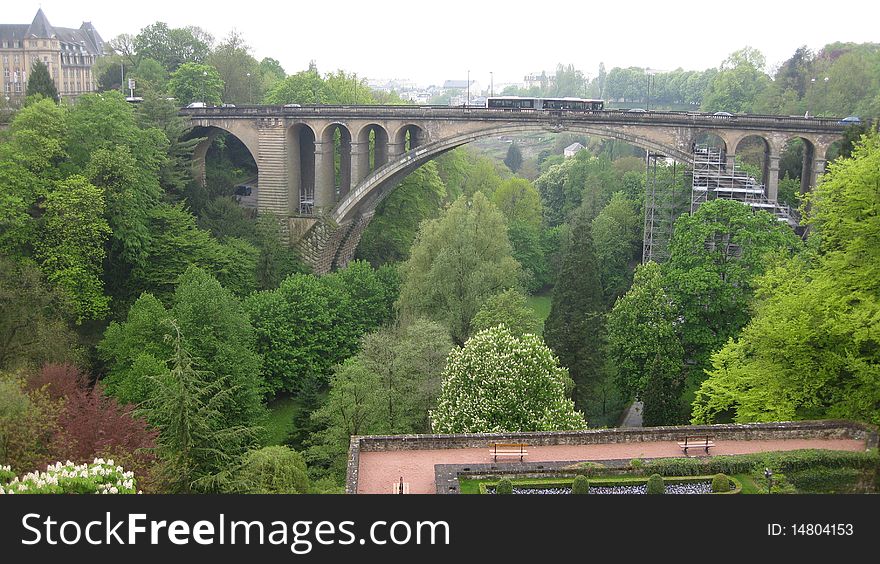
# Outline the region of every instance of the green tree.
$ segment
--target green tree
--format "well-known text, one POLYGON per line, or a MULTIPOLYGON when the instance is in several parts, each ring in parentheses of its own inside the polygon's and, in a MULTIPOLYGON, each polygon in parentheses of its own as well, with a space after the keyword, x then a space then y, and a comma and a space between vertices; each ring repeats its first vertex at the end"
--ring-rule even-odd
POLYGON ((314 65, 310 65, 309 69, 289 76, 277 82, 271 90, 267 93, 264 101, 268 104, 286 104, 290 103, 309 104, 365 104, 376 103, 371 90, 366 84, 365 79, 358 78, 356 74, 348 74, 341 70, 322 77, 314 65))
POLYGON ((683 383, 683 369, 684 353, 676 328, 677 314, 663 285, 663 278, 660 267, 656 263, 650 262, 637 268, 633 286, 616 304, 608 316, 607 325, 608 355, 615 369, 615 380, 618 387, 627 397, 636 397, 644 402, 644 424, 648 426, 675 424, 679 422, 681 410, 679 402, 683 383))
POLYGON ((599 272, 593 247, 590 221, 587 208, 582 205, 572 219, 567 248, 552 296, 551 310, 544 327, 544 336, 547 343, 559 357, 562 365, 567 367, 576 385, 576 404, 585 407, 602 375, 602 315, 604 308, 599 272))
POLYGON ((160 430, 157 450, 160 461, 159 477, 163 484, 163 490, 173 493, 214 492, 223 489, 223 484, 228 481, 228 468, 256 442, 257 430, 246 424, 237 425, 228 423, 229 417, 224 408, 235 402, 235 396, 242 390, 237 386, 216 377, 212 373, 198 369, 196 361, 185 349, 182 335, 173 322, 167 327, 173 332, 165 339, 172 352, 168 360, 169 368, 161 373, 147 375, 151 394, 136 412, 160 430))
POLYGON ((44 273, 49 281, 66 292, 72 302, 78 324, 87 319, 100 319, 107 313, 110 299, 104 294, 104 286, 101 279, 103 259, 105 255, 104 242, 111 231, 104 217, 104 197, 100 190, 79 175, 74 175, 63 181, 46 197, 45 206, 44 224, 40 238, 36 242, 36 256, 44 273))
POLYGON ((212 402, 221 412, 218 422, 225 427, 251 426, 265 414, 261 403, 265 385, 260 377, 261 357, 255 350, 255 333, 240 302, 206 271, 190 266, 180 278, 172 299, 172 305, 168 310, 152 295, 145 293, 133 304, 124 323, 112 322, 98 347, 99 354, 107 363, 109 373, 106 382, 108 391, 125 403, 139 404, 155 396, 150 386, 158 371, 172 369, 171 359, 182 353, 175 352, 176 341, 169 341, 167 335, 179 340, 186 351, 193 369, 203 375, 202 379, 235 392, 212 402), (176 328, 171 330, 172 321, 176 328))
POLYGON ((636 211, 636 204, 627 198, 623 192, 615 192, 610 201, 592 221, 592 232, 598 268, 606 306, 610 308, 618 297, 624 294, 631 284, 633 265, 637 263, 641 255, 642 235, 642 219, 636 211))
POLYGON ((521 167, 523 163, 523 157, 520 148, 514 143, 509 146, 506 156, 504 159, 504 163, 512 172, 516 173, 521 167))
POLYGON ((209 105, 218 105, 222 102, 225 85, 217 69, 210 65, 194 63, 185 63, 175 70, 170 76, 169 87, 170 91, 180 104, 185 105, 195 101, 199 101, 209 105))
POLYGON ((326 283, 314 275, 296 274, 285 279, 277 289, 254 293, 245 300, 245 305, 257 335, 257 351, 264 356, 262 373, 269 392, 286 391, 301 393, 311 393, 327 384, 332 367, 354 353, 357 348, 358 330, 352 311, 350 296, 337 284, 326 283))
POLYGON ((0 371, 28 365, 39 365, 45 362, 59 362, 77 359, 76 338, 68 328, 64 319, 70 315, 71 305, 64 294, 47 286, 42 279, 40 270, 26 261, 19 262, 0 254, 0 344, 0 371))
POLYGON ((252 494, 298 494, 309 493, 309 481, 306 464, 301 454, 285 446, 269 446, 256 450, 248 451, 242 459, 240 464, 233 473, 231 484, 224 489, 233 493, 252 494))
POLYGON ((27 96, 41 95, 57 103, 60 100, 56 85, 50 75, 47 66, 42 62, 38 60, 31 65, 31 69, 27 84, 27 96))
POLYGON ((880 263, 880 222, 875 203, 876 187, 880 179, 880 140, 875 133, 856 146, 852 158, 833 162, 817 189, 808 196, 807 221, 814 230, 810 240, 816 253, 777 262, 758 281, 756 313, 740 335, 712 356, 712 366, 693 404, 693 421, 698 422, 732 419, 737 422, 832 418, 856 419, 877 424, 880 420, 880 355, 875 344, 880 341, 878 332, 880 263))
POLYGON ((164 22, 157 22, 144 28, 133 38, 126 40, 127 47, 123 50, 132 52, 138 63, 141 59, 148 58, 158 61, 169 73, 173 73, 181 66, 187 63, 203 63, 209 54, 213 38, 198 27, 178 28, 169 28, 164 22))
POLYGON ((734 201, 718 199, 704 204, 692 215, 683 215, 676 222, 670 245, 670 258, 663 266, 668 291, 682 318, 680 330, 686 358, 692 365, 690 386, 696 386, 703 378, 702 369, 708 367, 708 354, 719 348, 749 321, 750 305, 754 290, 754 278, 764 271, 768 254, 792 255, 803 246, 791 229, 766 212, 755 212, 747 205, 734 201))
POLYGON ((497 327, 478 332, 462 349, 453 349, 448 358, 437 408, 431 412, 433 433, 467 433, 541 431, 583 429, 586 425, 583 415, 575 409, 572 401, 566 397, 566 390, 570 383, 567 372, 538 337, 529 334, 518 339, 505 327, 497 327))
POLYGON ((522 178, 509 178, 501 183, 490 197, 494 205, 502 212, 509 223, 520 222, 531 226, 537 229, 541 226, 542 218, 542 209, 540 195, 531 182, 522 178))
POLYGON ((534 312, 527 304, 526 296, 515 289, 510 289, 489 298, 476 314, 472 322, 473 330, 477 332, 499 325, 505 325, 515 337, 520 337, 525 334, 540 334, 541 322, 536 316, 534 312))
POLYGON ((263 87, 260 63, 251 55, 250 48, 241 34, 233 30, 210 54, 207 58, 207 63, 217 69, 223 84, 222 101, 237 104, 256 104, 263 98, 263 87))
POLYGON ((503 215, 479 192, 470 199, 461 196, 439 219, 423 221, 409 258, 402 266, 403 280, 398 305, 402 318, 425 317, 447 325, 455 343, 462 344, 471 333, 471 321, 487 298, 508 288, 516 286, 520 273, 520 265, 512 258, 503 215))
POLYGON ((750 112, 759 97, 770 84, 770 78, 764 73, 765 59, 760 52, 750 47, 734 52, 722 63, 720 71, 715 75, 703 100, 702 107, 703 111, 725 111, 733 113, 750 112))

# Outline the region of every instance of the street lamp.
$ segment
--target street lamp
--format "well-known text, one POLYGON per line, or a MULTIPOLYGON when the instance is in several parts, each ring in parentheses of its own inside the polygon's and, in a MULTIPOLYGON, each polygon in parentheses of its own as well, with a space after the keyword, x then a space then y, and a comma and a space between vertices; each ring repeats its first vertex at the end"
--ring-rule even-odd
POLYGON ((764 475, 767 481, 768 493, 769 494, 771 493, 772 481, 772 472, 769 468, 765 468, 764 475))
POLYGON ((203 71, 202 92, 202 101, 207 107, 206 96, 206 82, 208 74, 207 71, 203 71))
POLYGON ((494 72, 490 71, 490 96, 494 96, 494 78, 493 73, 494 72))
POLYGON ((470 72, 468 69, 467 74, 467 102, 466 106, 469 107, 470 105, 470 72))

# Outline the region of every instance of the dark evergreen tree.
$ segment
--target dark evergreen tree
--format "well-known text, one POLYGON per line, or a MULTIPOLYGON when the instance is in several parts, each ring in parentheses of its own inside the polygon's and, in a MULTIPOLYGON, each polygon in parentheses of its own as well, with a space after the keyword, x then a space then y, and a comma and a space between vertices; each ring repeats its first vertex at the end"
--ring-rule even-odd
POLYGON ((592 240, 590 215, 585 207, 581 206, 576 211, 571 221, 567 248, 553 293, 551 311, 545 323, 544 336, 547 343, 559 357, 562 364, 568 368, 576 387, 574 399, 578 408, 585 411, 593 387, 601 380, 602 360, 603 297, 592 240))
POLYGON ((49 73, 47 66, 43 63, 39 61, 35 61, 31 68, 31 71, 27 86, 27 96, 38 94, 58 102, 59 96, 56 86, 49 73))
POLYGON ((514 173, 518 171, 522 165, 523 159, 520 148, 515 143, 510 145, 504 160, 505 165, 514 173))

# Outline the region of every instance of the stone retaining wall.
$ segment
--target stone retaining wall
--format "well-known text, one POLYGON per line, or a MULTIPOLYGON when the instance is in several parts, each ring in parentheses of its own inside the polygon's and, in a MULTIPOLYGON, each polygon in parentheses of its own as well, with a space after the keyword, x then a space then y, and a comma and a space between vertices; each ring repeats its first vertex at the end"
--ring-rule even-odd
POLYGON ((359 458, 360 452, 375 452, 413 450, 431 450, 481 448, 491 441, 510 442, 525 442, 534 446, 575 445, 675 441, 686 435, 708 434, 719 440, 843 439, 865 440, 868 449, 878 447, 878 430, 876 426, 845 420, 816 420, 806 421, 739 424, 730 424, 598 429, 575 431, 512 433, 494 434, 485 433, 477 434, 435 435, 355 436, 351 438, 347 474, 346 493, 357 493, 359 458))

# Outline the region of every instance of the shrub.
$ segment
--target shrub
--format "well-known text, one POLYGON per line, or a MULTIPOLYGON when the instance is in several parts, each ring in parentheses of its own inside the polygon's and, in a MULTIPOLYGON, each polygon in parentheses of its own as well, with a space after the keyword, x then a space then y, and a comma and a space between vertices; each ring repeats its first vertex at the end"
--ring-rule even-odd
POLYGON ((47 466, 46 472, 30 472, 20 479, 16 477, 9 482, 0 486, 0 494, 133 494, 137 492, 134 474, 114 464, 114 460, 106 460, 97 457, 93 463, 77 465, 69 461, 63 464, 59 462, 47 466))
POLYGON ((582 475, 579 475, 574 478, 572 485, 572 494, 589 494, 589 481, 587 477, 582 475))
POLYGON ((713 493, 726 492, 730 491, 730 481, 727 475, 720 473, 715 474, 712 480, 711 488, 713 493))
POLYGON ((11 470, 11 465, 0 465, 0 486, 10 481, 16 477, 16 473, 11 470))
POLYGON ((506 478, 502 478, 496 485, 495 492, 500 495, 508 495, 513 493, 513 486, 512 481, 506 478))
POLYGON ((637 458, 630 460, 630 466, 633 468, 638 469, 644 467, 644 461, 638 458, 637 458))
POLYGON ((665 484, 663 478, 658 474, 652 474, 649 478, 647 482, 647 494, 665 494, 666 492, 665 484))

